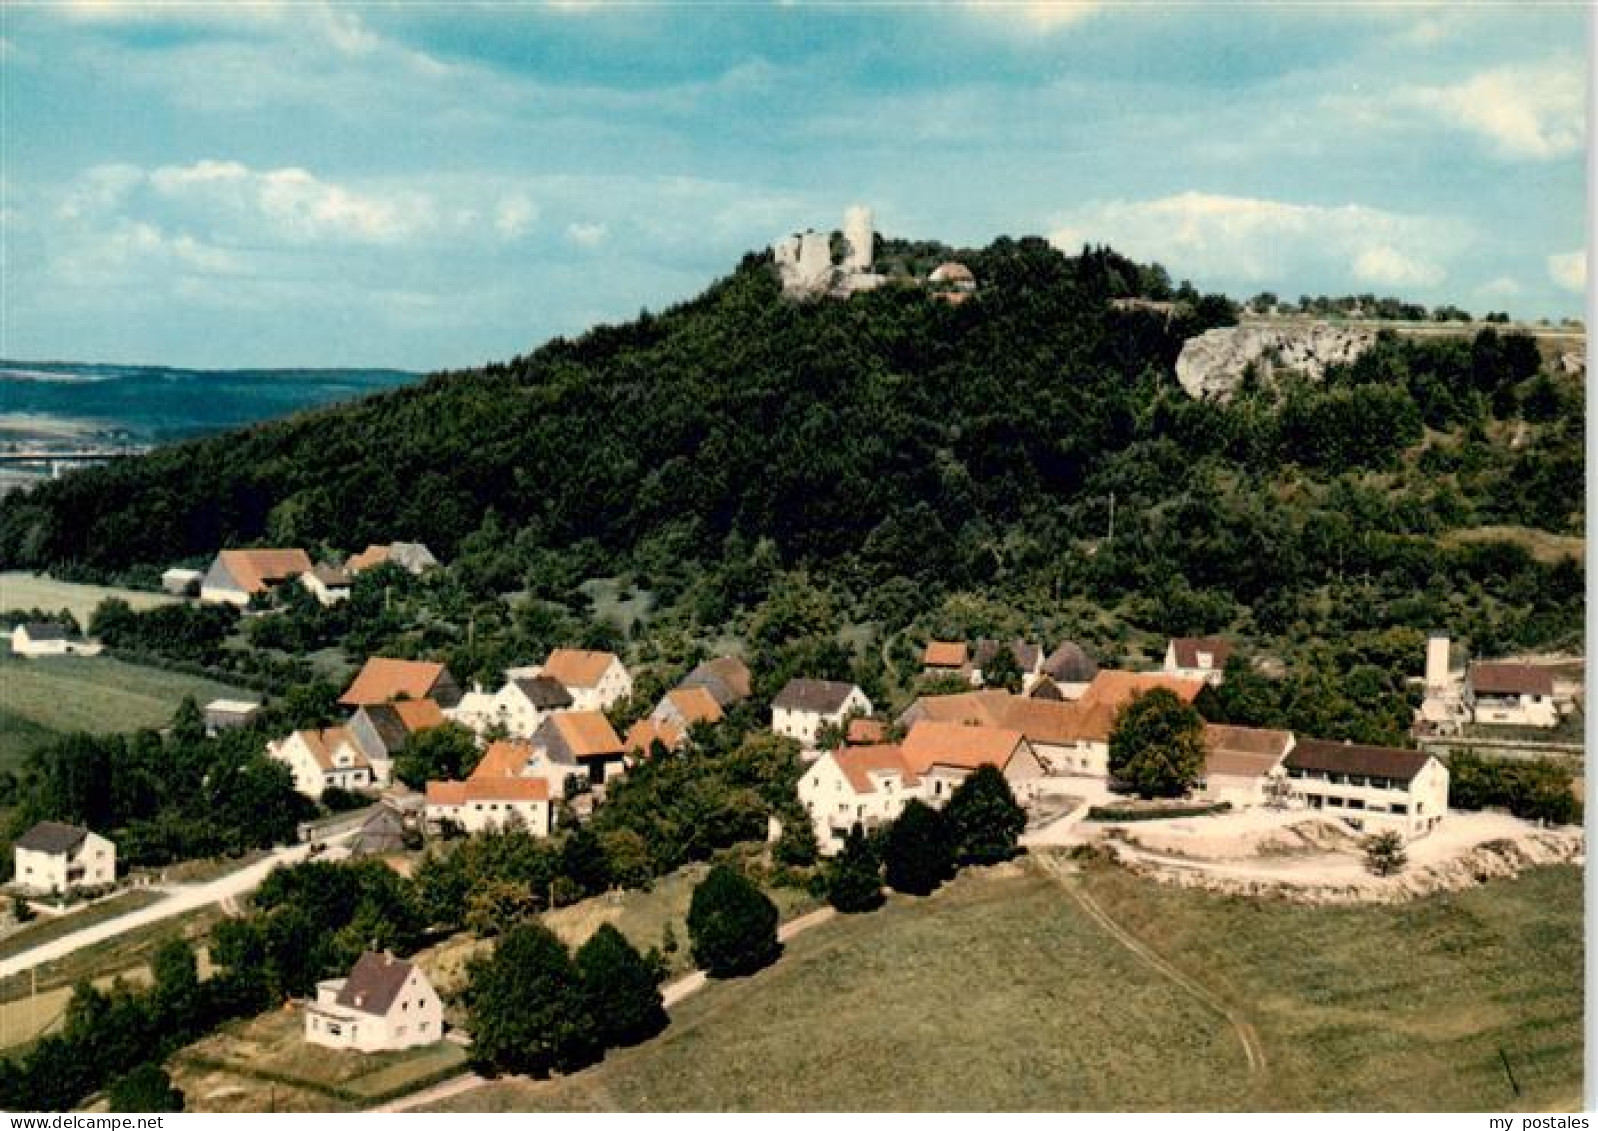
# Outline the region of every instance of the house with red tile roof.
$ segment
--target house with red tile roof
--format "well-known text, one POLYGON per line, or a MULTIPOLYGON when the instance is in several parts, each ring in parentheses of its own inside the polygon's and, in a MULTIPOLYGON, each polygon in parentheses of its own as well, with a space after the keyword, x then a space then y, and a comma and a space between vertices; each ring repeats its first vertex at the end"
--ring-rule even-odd
POLYGON ((904 761, 915 774, 928 782, 927 797, 931 803, 942 804, 966 777, 981 766, 992 765, 1003 773, 1017 799, 1024 802, 1033 798, 1038 781, 1045 775, 1045 768, 1026 736, 1019 730, 1002 727, 926 720, 912 725, 901 746, 904 761))
POLYGON ((340 699, 340 704, 352 707, 391 702, 396 700, 432 698, 444 709, 455 708, 461 697, 459 686, 442 663, 381 657, 370 657, 340 699))
POLYGON ((201 579, 200 600, 211 603, 227 603, 242 607, 247 605, 252 597, 265 593, 280 584, 298 577, 312 569, 312 562, 304 550, 297 549, 232 549, 220 551, 201 579))
MULTIPOLYGON (((614 653, 557 647, 533 673, 555 679, 565 687, 573 699, 573 709, 579 711, 603 711, 631 694, 633 686, 632 677, 620 659, 614 653)), ((519 676, 523 671, 517 670, 506 674, 519 676)))
POLYGON ((1206 755, 1200 796, 1209 801, 1228 803, 1239 809, 1259 806, 1273 800, 1285 781, 1284 760, 1297 742, 1291 731, 1212 724, 1205 724, 1204 733, 1206 755))
POLYGON ((326 788, 333 787, 348 790, 364 790, 376 785, 370 761, 349 729, 342 726, 318 730, 310 729, 296 731, 282 739, 267 744, 268 756, 287 765, 294 775, 296 789, 313 800, 319 799, 326 788))
POLYGON ((797 785, 798 798, 809 814, 822 855, 833 855, 841 849, 851 828, 858 822, 867 832, 897 818, 910 798, 926 798, 925 781, 908 762, 900 746, 891 744, 847 746, 823 754, 806 771, 797 785))

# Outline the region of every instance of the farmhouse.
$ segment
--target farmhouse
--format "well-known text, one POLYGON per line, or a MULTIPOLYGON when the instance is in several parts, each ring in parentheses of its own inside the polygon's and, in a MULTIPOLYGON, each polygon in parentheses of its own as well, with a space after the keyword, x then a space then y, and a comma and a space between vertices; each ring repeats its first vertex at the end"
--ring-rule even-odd
POLYGON ((392 779, 392 761, 402 751, 411 734, 441 725, 447 720, 436 701, 429 699, 416 699, 360 706, 346 723, 346 728, 355 744, 365 755, 370 765, 375 785, 387 785, 392 779))
POLYGON ((430 781, 425 786, 425 818, 430 827, 437 828, 447 822, 456 825, 469 834, 513 823, 518 824, 533 836, 548 837, 555 824, 550 783, 542 777, 498 776, 474 776, 465 781, 430 781))
POLYGON ((442 708, 452 708, 459 703, 461 695, 458 685, 443 664, 421 661, 370 657, 339 701, 343 705, 353 707, 383 703, 401 699, 433 698, 442 708))
POLYGON ((701 687, 708 691, 723 710, 750 696, 752 687, 752 676, 746 664, 736 657, 719 657, 699 663, 678 685, 682 689, 701 687))
POLYGON ((367 789, 375 784, 371 763, 347 727, 332 727, 321 730, 301 730, 266 746, 268 756, 289 766, 294 775, 296 790, 314 800, 319 799, 327 787, 349 790, 367 789))
POLYGON ((1295 744, 1295 736, 1289 731, 1206 724, 1204 733, 1206 752, 1203 787, 1199 795, 1208 801, 1229 803, 1235 808, 1249 808, 1262 805, 1284 794, 1285 772, 1281 764, 1295 744))
POLYGON ((1098 671, 1079 701, 1088 704, 1102 704, 1118 712, 1137 695, 1159 688, 1171 691, 1184 703, 1191 704, 1206 684, 1200 679, 1161 673, 1138 673, 1111 669, 1098 671))
POLYGON ((1479 662, 1471 665, 1466 677, 1464 697, 1475 723, 1549 728, 1558 725, 1559 716, 1554 697, 1553 675, 1549 669, 1527 664, 1479 662))
POLYGON ((573 764, 586 769, 590 784, 599 785, 624 773, 626 749, 604 714, 598 711, 570 711, 549 715, 531 738, 533 748, 544 753, 551 762, 573 764))
POLYGON ((18 625, 13 629, 10 640, 12 655, 33 658, 45 656, 78 655, 96 655, 102 650, 100 644, 87 642, 75 636, 63 625, 51 622, 33 622, 18 625))
POLYGON ((510 736, 530 738, 550 714, 571 709, 576 705, 572 694, 561 682, 547 675, 533 676, 511 676, 492 700, 490 725, 499 724, 510 736))
POLYGON ((701 687, 684 688, 680 687, 667 692, 649 717, 659 723, 668 724, 685 733, 698 723, 714 724, 723 718, 722 708, 708 689, 701 687))
POLYGON ((351 576, 381 564, 392 563, 416 576, 440 564, 427 547, 420 543, 396 542, 388 545, 370 544, 364 551, 351 557, 345 565, 351 576))
POLYGON ((204 602, 233 604, 242 607, 248 605, 251 598, 311 570, 313 564, 302 549, 235 549, 220 551, 202 578, 200 586, 200 599, 204 602))
POLYGON ((805 749, 813 749, 823 725, 841 726, 848 714, 870 715, 872 708, 870 702, 858 686, 847 683, 801 678, 794 678, 787 684, 772 702, 773 717, 772 730, 778 734, 797 739, 805 749))
POLYGON ((578 711, 603 711, 632 693, 632 676, 614 653, 563 648, 552 651, 541 667, 534 673, 555 679, 565 687, 572 697, 572 708, 578 711))
POLYGON ((27 891, 40 894, 64 894, 75 889, 110 887, 116 881, 116 849, 111 841, 82 827, 51 821, 43 821, 31 827, 14 842, 14 883, 27 891))
POLYGON ((1225 665, 1232 652, 1232 644, 1221 638, 1208 637, 1204 638, 1173 638, 1169 641, 1162 668, 1166 674, 1186 678, 1203 680, 1208 683, 1217 685, 1222 682, 1225 665))
POLYGON ((821 853, 831 855, 840 850, 852 826, 859 822, 867 832, 897 818, 910 798, 924 796, 923 779, 911 767, 900 747, 889 743, 846 747, 827 753, 810 766, 797 785, 798 797, 810 816, 821 853))
POLYGON ((1008 728, 929 721, 921 721, 912 726, 901 747, 905 762, 916 775, 926 781, 925 795, 933 804, 941 804, 971 772, 984 765, 993 765, 1004 774, 1018 800, 1027 801, 1034 795, 1037 780, 1044 776, 1044 768, 1026 737, 1020 731, 1008 728))
POLYGON ((299 582, 326 608, 349 598, 353 579, 345 569, 326 563, 320 563, 299 576, 299 582))
POLYGON ((364 1052, 394 1051, 434 1043, 443 1037, 443 1006, 440 998, 422 969, 389 953, 364 952, 346 978, 317 982, 315 1001, 308 1003, 305 1012, 305 1040, 312 1044, 364 1052))
POLYGON ((1290 802, 1340 818, 1359 831, 1397 830, 1408 839, 1424 834, 1441 821, 1447 810, 1449 774, 1445 766, 1432 755, 1419 751, 1302 739, 1283 759, 1290 802))

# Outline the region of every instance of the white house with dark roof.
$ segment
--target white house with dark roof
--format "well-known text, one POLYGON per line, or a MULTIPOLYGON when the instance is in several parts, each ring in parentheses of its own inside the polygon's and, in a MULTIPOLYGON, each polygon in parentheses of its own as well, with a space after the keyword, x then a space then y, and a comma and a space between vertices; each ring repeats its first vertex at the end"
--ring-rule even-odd
POLYGON ((64 894, 72 890, 108 887, 116 882, 116 850, 111 841, 82 827, 51 821, 43 821, 28 829, 14 844, 14 883, 27 891, 42 894, 64 894))
POLYGON ((1231 643, 1223 638, 1213 637, 1173 638, 1169 641, 1163 664, 1163 670, 1166 674, 1178 677, 1203 680, 1213 685, 1219 685, 1224 677, 1224 668, 1233 651, 1231 643))
POLYGON ((305 1011, 305 1039, 311 1044, 363 1052, 395 1051, 434 1043, 443 1038, 443 1007, 440 997, 425 974, 417 965, 386 953, 363 952, 346 978, 319 981, 314 1001, 308 1002, 305 1011))
POLYGON ((352 577, 344 568, 327 563, 319 563, 309 570, 299 575, 299 581, 325 608, 348 599, 351 593, 352 577))
POLYGON ((1559 715, 1555 701, 1553 673, 1547 668, 1527 664, 1478 662, 1471 665, 1465 680, 1464 699, 1476 724, 1503 725, 1548 728, 1558 725, 1559 715))
POLYGON ((826 725, 840 726, 849 714, 871 715, 873 707, 860 687, 850 683, 802 678, 794 678, 787 684, 772 702, 772 728, 775 733, 797 739, 805 749, 814 749, 821 728, 826 725))
POLYGON ((1298 741, 1283 760, 1289 802, 1339 818, 1356 830, 1374 832, 1394 829, 1410 839, 1434 829, 1447 813, 1449 776, 1447 768, 1435 757, 1422 751, 1305 739, 1298 741))
POLYGON ((16 625, 11 633, 10 642, 13 655, 32 658, 45 656, 78 655, 96 655, 102 650, 100 644, 86 641, 73 635, 64 625, 52 622, 35 622, 16 625))
POLYGON ((1198 793, 1204 800, 1228 803, 1238 809, 1261 806, 1285 797, 1285 773, 1282 763, 1297 741, 1291 731, 1212 724, 1206 724, 1204 730, 1206 754, 1202 787, 1198 793))

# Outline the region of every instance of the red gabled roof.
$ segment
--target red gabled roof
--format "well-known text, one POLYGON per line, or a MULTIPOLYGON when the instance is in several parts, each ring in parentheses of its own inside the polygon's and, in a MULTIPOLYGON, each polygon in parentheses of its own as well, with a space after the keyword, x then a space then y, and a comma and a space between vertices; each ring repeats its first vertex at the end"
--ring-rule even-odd
POLYGON ((839 748, 828 755, 843 773, 856 793, 867 793, 876 791, 871 774, 890 774, 898 776, 906 787, 919 784, 920 778, 900 746, 887 743, 839 748))
POLYGON ((421 699, 429 696, 445 670, 443 663, 372 657, 365 664, 339 702, 348 706, 358 706, 389 702, 400 698, 421 699))
POLYGON ((1470 667, 1469 679, 1472 691, 1490 694, 1523 694, 1551 696, 1553 692, 1553 675, 1549 669, 1527 664, 1477 662, 1470 667))
POLYGON ((942 667, 958 669, 967 664, 968 652, 966 643, 931 640, 926 644, 921 663, 926 667, 942 667))
POLYGON ((1025 738, 1021 732, 1013 729, 931 721, 920 721, 911 728, 901 747, 905 761, 916 773, 925 773, 937 764, 973 770, 983 765, 993 765, 1002 770, 1006 767, 1025 738))

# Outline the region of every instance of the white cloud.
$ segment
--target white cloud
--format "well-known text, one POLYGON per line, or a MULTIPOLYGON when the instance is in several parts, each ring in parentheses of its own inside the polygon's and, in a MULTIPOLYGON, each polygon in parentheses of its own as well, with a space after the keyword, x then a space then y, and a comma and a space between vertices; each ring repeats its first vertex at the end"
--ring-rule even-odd
POLYGON ((964 7, 974 13, 1007 23, 1024 31, 1048 33, 1078 22, 1097 12, 1104 5, 1096 0, 965 0, 964 7))
POLYGON ((1504 68, 1483 72, 1455 85, 1402 87, 1396 99, 1400 112, 1411 107, 1427 111, 1442 124, 1478 134, 1488 140, 1503 158, 1551 159, 1579 152, 1585 143, 1584 72, 1579 61, 1559 59, 1537 67, 1504 68))
POLYGON ((1578 249, 1570 252, 1550 255, 1547 258, 1547 267, 1549 275, 1561 288, 1579 293, 1584 292, 1587 285, 1587 265, 1585 249, 1578 249))
POLYGON ((1508 276, 1497 276, 1482 285, 1479 292, 1484 296, 1509 298, 1522 294, 1524 289, 1516 279, 1508 276))
POLYGON ((607 224, 596 222, 585 222, 577 221, 568 225, 567 234, 571 241, 583 248, 595 248, 608 238, 609 230, 607 224))
POLYGON ((1362 250, 1356 255, 1353 265, 1354 277, 1362 282, 1378 286, 1396 287, 1435 286, 1445 278, 1446 274, 1439 266, 1416 259, 1387 245, 1380 245, 1362 250))
POLYGON ((524 194, 517 193, 506 196, 499 201, 495 211, 494 226, 499 233, 508 239, 515 239, 525 234, 532 226, 537 216, 537 209, 533 201, 524 194))
POLYGON ((1096 202, 1058 215, 1049 236, 1054 245, 1071 252, 1085 243, 1104 242, 1133 257, 1161 261, 1177 272, 1232 285, 1268 284, 1279 288, 1312 285, 1355 284, 1426 288, 1441 283, 1448 273, 1439 259, 1466 243, 1465 235, 1448 222, 1399 214, 1354 204, 1331 207, 1243 197, 1188 192, 1155 200, 1096 202))

